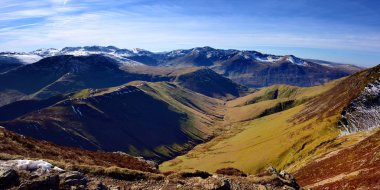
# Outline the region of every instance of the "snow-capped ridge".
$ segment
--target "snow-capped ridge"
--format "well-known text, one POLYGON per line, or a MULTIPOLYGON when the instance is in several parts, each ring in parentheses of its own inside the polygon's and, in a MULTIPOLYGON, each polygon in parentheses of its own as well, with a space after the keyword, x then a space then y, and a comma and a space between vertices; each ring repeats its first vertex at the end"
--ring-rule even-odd
POLYGON ((284 56, 286 60, 294 64, 301 65, 306 65, 307 63, 307 62, 299 58, 294 56, 295 55, 287 55, 285 56, 284 56))
POLYGON ((8 56, 13 57, 27 64, 36 62, 43 58, 62 55, 85 56, 96 54, 107 56, 116 60, 123 65, 142 65, 147 64, 142 60, 154 60, 162 66, 170 66, 171 64, 166 65, 166 62, 179 58, 189 56, 189 58, 199 56, 204 60, 208 59, 209 62, 222 62, 233 57, 238 56, 249 61, 267 64, 274 64, 286 62, 302 66, 310 66, 310 63, 314 63, 328 67, 334 67, 334 65, 322 64, 308 59, 304 59, 291 55, 279 55, 265 54, 257 51, 249 50, 223 49, 219 49, 208 46, 191 48, 192 49, 179 49, 166 52, 153 52, 140 48, 124 49, 113 46, 95 46, 67 47, 60 49, 50 48, 42 49, 38 49, 29 53, 7 52, 0 53, 0 56, 8 56), (142 57, 148 57, 146 58, 140 58, 142 57))
POLYGON ((5 57, 13 58, 18 60, 21 63, 25 64, 29 64, 34 63, 44 58, 36 54, 31 53, 17 52, 2 52, 1 51, 0 56, 5 57))

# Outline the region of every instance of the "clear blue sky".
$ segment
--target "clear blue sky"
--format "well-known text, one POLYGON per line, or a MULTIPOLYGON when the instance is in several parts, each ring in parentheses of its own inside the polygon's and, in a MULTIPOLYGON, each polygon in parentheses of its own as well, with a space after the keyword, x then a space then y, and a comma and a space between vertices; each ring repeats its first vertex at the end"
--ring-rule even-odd
POLYGON ((293 54, 300 57, 321 59, 365 66, 372 66, 380 63, 380 1, 376 0, 265 0, 259 1, 249 0, 122 0, 0 0, 0 51, 30 51, 38 48, 93 45, 113 45, 123 48, 131 48, 138 47, 153 51, 163 51, 201 46, 211 46, 217 48, 232 49, 245 49, 258 50, 265 53, 282 54, 293 54))

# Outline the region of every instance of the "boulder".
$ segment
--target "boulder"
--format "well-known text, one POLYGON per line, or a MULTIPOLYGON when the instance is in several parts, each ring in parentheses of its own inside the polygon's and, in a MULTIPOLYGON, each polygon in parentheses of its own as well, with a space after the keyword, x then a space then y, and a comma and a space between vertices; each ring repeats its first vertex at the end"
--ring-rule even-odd
POLYGON ((23 180, 23 181, 19 187, 20 190, 58 190, 59 188, 59 178, 58 174, 49 173, 38 176, 31 176, 29 180, 23 180))
POLYGON ((3 189, 11 187, 19 184, 19 177, 16 171, 12 169, 8 168, 0 168, 0 189, 3 189))
POLYGON ((60 187, 63 188, 70 188, 74 187, 78 189, 81 189, 82 186, 83 188, 87 186, 88 180, 82 173, 76 171, 72 171, 70 172, 66 172, 59 175, 60 181, 60 187))

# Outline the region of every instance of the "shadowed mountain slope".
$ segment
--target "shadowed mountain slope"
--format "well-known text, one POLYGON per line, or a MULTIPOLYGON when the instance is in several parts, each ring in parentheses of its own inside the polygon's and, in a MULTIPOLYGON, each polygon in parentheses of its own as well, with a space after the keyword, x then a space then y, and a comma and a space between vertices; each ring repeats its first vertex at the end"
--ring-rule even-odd
POLYGON ((210 69, 204 68, 193 72, 184 74, 177 76, 176 81, 178 84, 193 91, 198 92, 207 96, 222 99, 232 99, 238 97, 247 93, 248 89, 233 82, 229 79, 221 76, 210 69))
POLYGON ((246 93, 247 89, 225 78, 206 68, 198 68, 168 69, 168 71, 160 71, 160 68, 150 67, 141 67, 136 66, 126 70, 125 65, 109 57, 95 54, 96 55, 82 56, 64 55, 45 58, 35 63, 21 66, 14 69, 8 72, 0 74, 0 105, 5 105, 19 100, 38 99, 44 99, 63 94, 70 93, 87 88, 104 88, 116 86, 132 81, 138 80, 147 81, 168 81, 177 82, 190 89, 208 96, 225 99, 234 98, 246 93), (148 72, 143 70, 148 68, 148 72), (197 78, 200 80, 193 80, 197 78))
POLYGON ((210 97, 227 100, 236 98, 244 95, 248 93, 249 89, 243 86, 237 84, 229 79, 222 76, 218 74, 212 70, 206 67, 188 67, 178 68, 156 67, 138 66, 133 67, 125 67, 124 69, 130 72, 149 75, 165 77, 170 78, 169 80, 178 84, 195 92, 197 92, 210 97))
POLYGON ((120 85, 130 81, 141 79, 142 80, 150 80, 150 77, 128 73, 119 69, 118 63, 112 59, 100 55, 96 55, 77 57, 69 55, 67 56, 59 56, 46 58, 36 63, 22 66, 6 73, 0 74, 0 89, 2 98, 0 105, 12 102, 17 99, 48 98, 52 96, 63 94, 86 88, 102 88, 120 85))
POLYGON ((193 92, 174 84, 166 83, 152 83, 136 82, 135 86, 125 85, 108 89, 90 90, 83 90, 66 99, 48 107, 24 115, 12 121, 2 122, 3 126, 13 131, 39 139, 43 139, 63 145, 83 148, 91 150, 122 151, 158 160, 167 159, 209 138, 212 134, 213 129, 209 128, 216 120, 215 116, 223 102, 193 92))
POLYGON ((61 167, 79 167, 77 166, 108 167, 114 166, 125 168, 149 172, 158 172, 151 165, 137 158, 125 154, 96 151, 96 152, 74 148, 61 146, 51 143, 16 134, 0 127, 0 160, 17 159, 42 159, 51 161, 53 163, 57 164, 61 167))
POLYGON ((0 74, 8 71, 23 65, 22 62, 15 58, 11 57, 3 56, 0 54, 0 74))

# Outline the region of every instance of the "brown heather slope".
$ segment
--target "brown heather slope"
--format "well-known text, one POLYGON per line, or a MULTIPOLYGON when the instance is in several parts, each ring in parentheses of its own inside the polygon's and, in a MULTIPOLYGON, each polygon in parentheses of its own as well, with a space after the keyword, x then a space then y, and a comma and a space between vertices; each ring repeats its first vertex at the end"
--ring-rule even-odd
POLYGON ((332 152, 321 157, 313 161, 294 173, 301 186, 317 189, 380 189, 380 131, 374 132, 374 134, 355 145, 349 148, 332 152))
POLYGON ((0 160, 5 159, 41 159, 48 160, 64 168, 69 166, 74 167, 86 166, 101 167, 110 167, 114 166, 136 170, 150 172, 158 172, 147 163, 136 158, 125 154, 89 151, 75 148, 56 145, 52 143, 31 138, 16 134, 0 127, 0 160))

